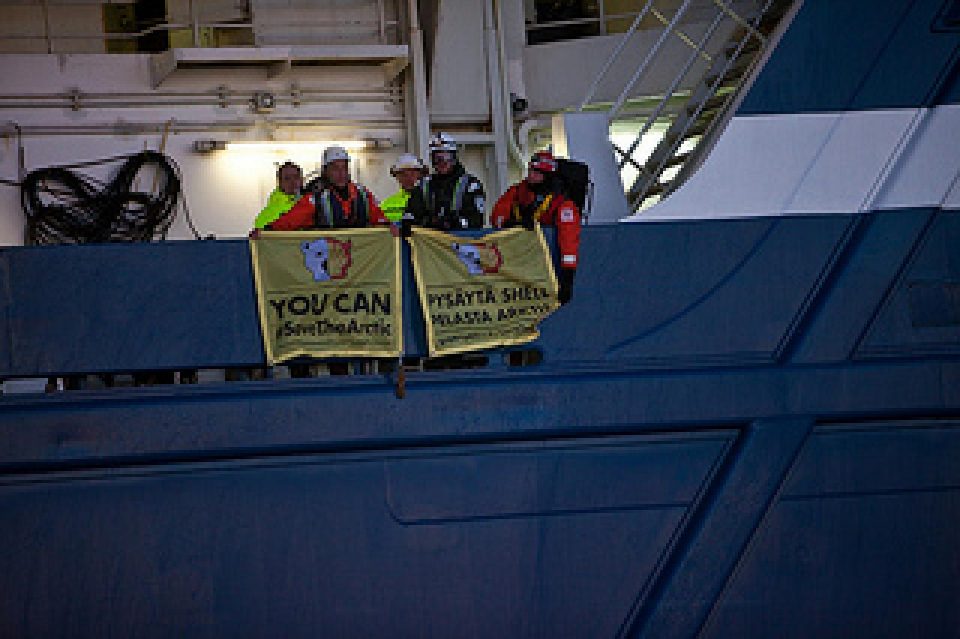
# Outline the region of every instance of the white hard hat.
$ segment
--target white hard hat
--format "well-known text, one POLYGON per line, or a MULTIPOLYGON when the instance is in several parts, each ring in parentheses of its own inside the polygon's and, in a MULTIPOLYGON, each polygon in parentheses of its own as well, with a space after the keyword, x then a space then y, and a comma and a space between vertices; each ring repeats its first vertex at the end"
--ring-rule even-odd
POLYGON ((439 132, 429 141, 429 148, 431 152, 442 151, 457 152, 457 146, 455 140, 450 135, 440 132, 439 132))
POLYGON ((350 161, 350 157, 345 148, 338 146, 332 146, 325 148, 322 161, 323 166, 326 166, 334 161, 341 160, 350 161))
POLYGON ((399 156, 390 170, 393 175, 402 170, 409 169, 423 170, 425 167, 415 155, 408 153, 404 153, 399 156))

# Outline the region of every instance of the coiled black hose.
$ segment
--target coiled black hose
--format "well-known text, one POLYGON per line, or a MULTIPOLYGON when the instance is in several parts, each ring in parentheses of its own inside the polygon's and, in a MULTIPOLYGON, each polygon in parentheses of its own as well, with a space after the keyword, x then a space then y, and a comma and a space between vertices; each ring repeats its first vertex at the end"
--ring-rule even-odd
POLYGON ((21 185, 22 206, 27 219, 30 242, 36 244, 72 244, 102 242, 141 242, 165 237, 175 217, 178 202, 184 206, 187 221, 196 238, 200 236, 193 224, 181 190, 180 170, 170 157, 154 151, 143 151, 135 154, 119 156, 78 164, 37 169, 27 175, 21 185), (112 179, 106 183, 70 169, 119 161, 123 162, 112 179), (139 176, 139 187, 150 190, 134 190, 139 176))

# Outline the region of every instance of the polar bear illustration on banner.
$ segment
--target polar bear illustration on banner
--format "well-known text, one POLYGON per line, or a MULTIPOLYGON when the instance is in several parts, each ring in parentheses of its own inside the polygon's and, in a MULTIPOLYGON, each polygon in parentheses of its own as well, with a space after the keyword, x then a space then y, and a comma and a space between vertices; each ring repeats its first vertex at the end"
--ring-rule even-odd
POLYGON ((486 273, 494 273, 498 272, 503 262, 502 254, 496 244, 476 243, 465 244, 453 242, 451 246, 459 259, 466 267, 469 275, 480 275, 486 273))
POLYGON ((351 249, 351 242, 339 240, 332 238, 318 238, 314 240, 302 242, 300 247, 304 257, 305 266, 311 273, 314 281, 320 282, 344 278, 352 262, 351 249))

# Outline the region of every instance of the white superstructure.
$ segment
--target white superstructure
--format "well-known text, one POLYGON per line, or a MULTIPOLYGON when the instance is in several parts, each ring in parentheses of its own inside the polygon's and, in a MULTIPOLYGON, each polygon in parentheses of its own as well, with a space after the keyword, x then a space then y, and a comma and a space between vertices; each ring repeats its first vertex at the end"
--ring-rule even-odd
MULTIPOLYGON (((352 149, 354 177, 382 199, 397 189, 388 169, 404 151, 423 156, 430 131, 448 131, 460 141, 464 165, 484 181, 491 200, 519 177, 529 152, 552 143, 593 166, 597 185, 613 185, 621 176, 628 194, 646 154, 653 152, 676 110, 688 106, 704 74, 740 32, 743 42, 764 37, 753 27, 767 3, 760 0, 614 0, 550 3, 527 0, 211 0, 121 1, 95 0, 13 0, 0 3, 0 178, 15 182, 31 170, 154 149, 170 155, 182 168, 184 193, 199 232, 220 237, 243 237, 274 186, 275 166, 286 160, 299 161, 307 172, 318 168, 323 147, 336 143, 352 149), (619 147, 635 147, 633 153, 616 155, 606 139, 582 148, 554 138, 554 115, 581 110, 610 113, 610 139, 619 147), (640 128, 645 134, 639 144, 630 145, 640 128)), ((18 189, 4 184, 0 188, 0 245, 21 244, 25 234, 18 189)), ((614 222, 629 211, 626 203, 598 211, 590 222, 614 222)), ((170 239, 193 237, 182 214, 168 233, 170 239)), ((81 169, 104 178, 110 166, 81 169)), ((704 130, 689 141, 696 145, 710 137, 704 130)), ((642 206, 645 198, 631 198, 629 207, 642 206)))

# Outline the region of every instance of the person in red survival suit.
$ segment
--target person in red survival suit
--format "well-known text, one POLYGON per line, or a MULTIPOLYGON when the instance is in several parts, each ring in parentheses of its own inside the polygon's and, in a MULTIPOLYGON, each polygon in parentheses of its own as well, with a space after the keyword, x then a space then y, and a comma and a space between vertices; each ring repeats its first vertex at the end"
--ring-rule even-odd
POLYGON ((358 227, 389 223, 377 203, 375 198, 365 186, 352 182, 349 171, 349 156, 346 150, 338 146, 332 146, 324 149, 322 174, 326 188, 306 194, 289 211, 264 228, 281 231, 358 227))
POLYGON ((557 238, 560 257, 560 268, 558 274, 559 291, 558 296, 560 302, 565 303, 571 299, 574 277, 578 263, 581 214, 576 204, 561 192, 559 181, 556 176, 557 162, 551 153, 542 151, 534 154, 528 165, 528 175, 524 180, 512 186, 498 199, 492 211, 491 222, 494 227, 499 228, 521 225, 530 230, 534 228, 536 222, 557 227, 557 238))

